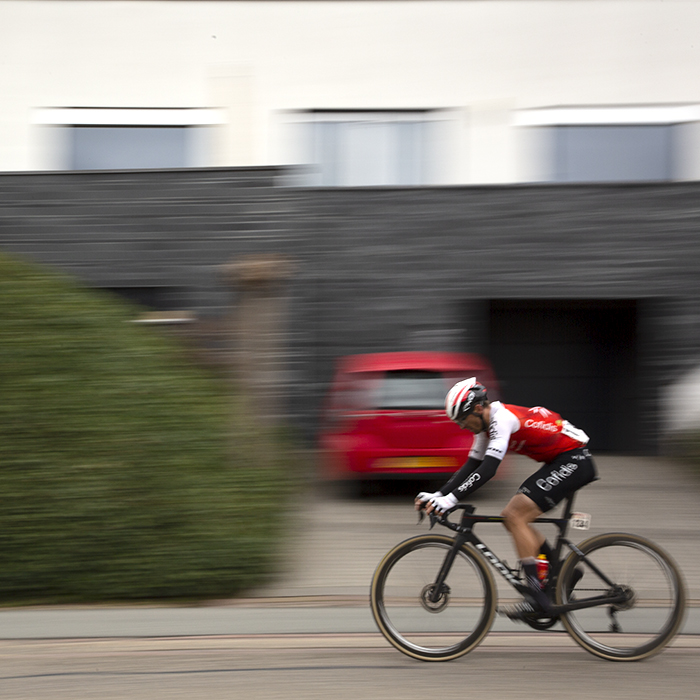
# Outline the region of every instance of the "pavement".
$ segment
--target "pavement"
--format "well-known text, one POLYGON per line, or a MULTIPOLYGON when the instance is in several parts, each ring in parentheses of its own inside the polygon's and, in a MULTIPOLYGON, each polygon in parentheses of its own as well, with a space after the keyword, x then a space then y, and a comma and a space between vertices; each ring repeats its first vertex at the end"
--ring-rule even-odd
MULTIPOLYGON (((369 585, 375 568, 386 552, 401 540, 427 531, 427 524, 418 524, 412 505, 412 488, 367 498, 340 498, 330 490, 317 485, 310 488, 304 508, 292 524, 280 577, 241 599, 209 602, 201 605, 55 606, 0 610, 0 639, 113 638, 117 637, 144 638, 231 635, 378 635, 368 604, 369 585)), ((591 530, 581 533, 581 539, 608 531, 625 531, 647 536, 666 548, 683 570, 690 602, 683 634, 687 644, 700 633, 700 478, 669 458, 597 456, 601 480, 580 491, 575 509, 592 514, 591 530)), ((498 481, 489 483, 473 498, 478 512, 498 514, 516 487, 532 469, 532 462, 516 456, 507 463, 507 473, 498 481)), ((516 561, 507 533, 498 525, 483 525, 494 530, 480 533, 502 558, 516 561)), ((498 617, 493 628, 494 633, 528 634, 529 628, 498 617)), ((499 593, 505 597, 512 595, 499 581, 499 593)))

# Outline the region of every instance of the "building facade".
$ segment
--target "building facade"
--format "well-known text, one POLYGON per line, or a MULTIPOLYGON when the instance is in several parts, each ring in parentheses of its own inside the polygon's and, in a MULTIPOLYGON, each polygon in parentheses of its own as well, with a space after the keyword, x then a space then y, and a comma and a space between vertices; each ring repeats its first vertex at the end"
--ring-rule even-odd
POLYGON ((23 171, 134 168, 291 166, 295 184, 331 186, 504 184, 532 182, 659 181, 694 180, 700 176, 700 56, 696 44, 700 3, 677 0, 237 0, 0 0, 0 171, 23 171))

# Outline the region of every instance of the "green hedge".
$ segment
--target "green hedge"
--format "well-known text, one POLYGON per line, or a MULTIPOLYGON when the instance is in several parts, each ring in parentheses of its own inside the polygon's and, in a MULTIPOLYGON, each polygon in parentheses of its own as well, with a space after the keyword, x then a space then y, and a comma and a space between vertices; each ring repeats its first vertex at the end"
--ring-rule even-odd
POLYGON ((162 598, 190 599, 240 595, 275 571, 287 496, 293 489, 294 453, 249 416, 240 397, 221 379, 194 365, 181 345, 152 329, 132 322, 136 309, 106 294, 86 290, 66 278, 0 255, 0 603, 106 601, 162 598))

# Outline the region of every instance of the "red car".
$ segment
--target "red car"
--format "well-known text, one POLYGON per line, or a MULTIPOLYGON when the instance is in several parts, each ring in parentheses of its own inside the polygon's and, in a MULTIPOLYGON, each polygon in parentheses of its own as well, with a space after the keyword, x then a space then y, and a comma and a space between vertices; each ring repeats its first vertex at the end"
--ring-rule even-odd
POLYGON ((411 477, 419 475, 436 479, 451 474, 466 461, 474 434, 462 430, 444 414, 445 395, 451 386, 459 380, 475 376, 489 389, 489 399, 498 399, 498 387, 490 364, 482 356, 471 354, 432 352, 397 352, 349 356, 339 360, 325 410, 320 437, 322 477, 333 480, 370 479, 391 476, 411 477))

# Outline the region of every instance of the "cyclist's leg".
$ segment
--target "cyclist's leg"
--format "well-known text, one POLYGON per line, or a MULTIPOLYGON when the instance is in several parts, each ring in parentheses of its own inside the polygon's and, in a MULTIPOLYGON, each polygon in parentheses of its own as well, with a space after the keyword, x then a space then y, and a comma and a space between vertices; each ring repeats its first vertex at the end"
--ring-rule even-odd
POLYGON ((557 506, 568 495, 597 479, 597 472, 589 450, 584 447, 561 454, 526 479, 503 513, 506 526, 513 536, 519 556, 536 557, 544 546, 545 537, 530 524, 535 518, 557 506))
POLYGON ((543 513, 542 508, 529 497, 522 493, 517 493, 510 501, 502 512, 505 527, 512 536, 517 554, 521 560, 528 558, 536 558, 545 539, 543 535, 530 524, 543 513))
POLYGON ((540 515, 555 507, 565 496, 598 478, 589 450, 581 448, 560 455, 553 461, 545 465, 523 482, 519 490, 503 511, 504 523, 513 538, 517 553, 520 558, 532 601, 545 612, 549 610, 550 603, 547 597, 540 589, 536 566, 536 558, 545 539, 531 524, 540 515))
POLYGON ((528 615, 537 611, 547 613, 551 607, 550 601, 545 593, 541 590, 537 570, 536 557, 545 538, 530 524, 544 512, 532 499, 521 493, 517 493, 511 500, 503 511, 504 524, 513 538, 514 544, 521 563, 526 584, 528 588, 527 602, 504 612, 513 619, 522 619, 522 615, 528 615))

